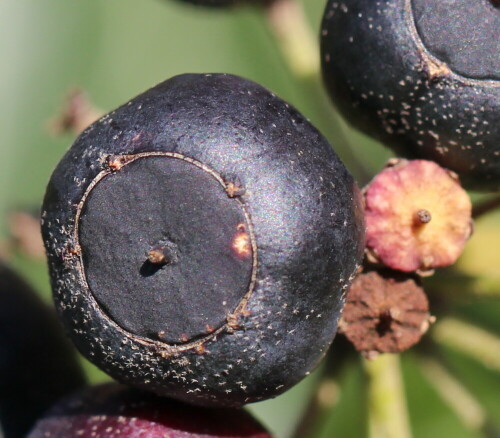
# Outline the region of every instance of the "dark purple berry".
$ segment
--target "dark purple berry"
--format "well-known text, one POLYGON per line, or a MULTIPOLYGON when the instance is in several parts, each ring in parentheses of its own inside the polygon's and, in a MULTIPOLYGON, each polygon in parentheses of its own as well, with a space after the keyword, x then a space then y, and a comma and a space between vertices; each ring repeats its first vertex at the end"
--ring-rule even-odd
POLYGON ((195 407, 115 384, 108 384, 87 389, 61 401, 48 412, 35 426, 28 438, 67 438, 71 437, 88 438, 207 438, 271 438, 270 434, 254 419, 246 411, 235 409, 214 409, 195 407))
POLYGON ((196 404, 235 406, 275 396, 298 382, 318 364, 334 337, 344 295, 363 252, 364 225, 359 189, 328 143, 314 127, 292 107, 256 83, 232 75, 216 74, 179 75, 154 87, 99 120, 83 132, 55 170, 48 187, 43 208, 43 232, 56 304, 75 343, 83 354, 119 381, 196 404))

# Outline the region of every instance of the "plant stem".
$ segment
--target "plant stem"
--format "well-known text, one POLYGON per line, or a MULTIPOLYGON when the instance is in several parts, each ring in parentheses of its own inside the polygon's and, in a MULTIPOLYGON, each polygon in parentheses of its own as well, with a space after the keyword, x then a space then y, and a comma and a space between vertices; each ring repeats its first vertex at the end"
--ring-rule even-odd
POLYGON ((406 399, 402 380, 399 355, 389 354, 383 354, 373 360, 364 360, 365 369, 369 378, 368 387, 369 436, 371 438, 411 438, 411 433, 406 406, 406 399))
POLYGON ((319 52, 315 36, 308 25, 303 8, 300 4, 293 0, 277 0, 272 2, 268 7, 266 15, 270 29, 272 30, 276 38, 278 44, 291 70, 298 79, 305 79, 318 76, 319 72, 319 52))
POLYGON ((84 129, 104 115, 104 111, 94 106, 83 89, 77 88, 72 88, 67 94, 58 115, 50 121, 50 130, 53 135, 60 135, 70 133, 78 136, 84 129))
POLYGON ((342 391, 342 385, 340 385, 340 375, 345 374, 343 370, 351 369, 353 365, 358 366, 359 356, 358 352, 353 351, 352 345, 347 340, 344 336, 337 336, 334 342, 330 348, 318 372, 320 373, 316 388, 303 412, 302 416, 298 422, 291 438, 298 438, 323 436, 324 428, 328 429, 328 425, 332 412, 335 408, 340 400, 342 391))

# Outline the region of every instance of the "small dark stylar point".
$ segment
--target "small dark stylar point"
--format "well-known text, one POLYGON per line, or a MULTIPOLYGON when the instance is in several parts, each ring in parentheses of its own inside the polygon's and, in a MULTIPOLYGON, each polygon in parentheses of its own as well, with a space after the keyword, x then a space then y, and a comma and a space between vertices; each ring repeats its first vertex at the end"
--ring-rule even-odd
POLYGON ((431 214, 428 210, 424 209, 419 209, 421 210, 418 210, 415 216, 415 217, 417 224, 426 224, 430 222, 432 218, 431 214))
POLYGON ((389 333, 391 330, 391 324, 395 321, 396 321, 391 314, 390 310, 386 310, 382 312, 381 313, 378 318, 378 323, 376 324, 375 329, 380 337, 382 337, 389 333))

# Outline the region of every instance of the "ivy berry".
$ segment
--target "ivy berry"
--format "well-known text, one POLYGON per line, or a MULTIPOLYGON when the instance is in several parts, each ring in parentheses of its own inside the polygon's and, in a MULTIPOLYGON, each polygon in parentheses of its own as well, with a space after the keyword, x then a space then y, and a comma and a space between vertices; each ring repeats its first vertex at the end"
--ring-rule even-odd
POLYGON ((457 173, 466 188, 495 191, 500 189, 500 131, 498 127, 500 108, 500 7, 498 1, 482 0, 471 2, 464 0, 391 0, 382 2, 359 0, 328 0, 324 16, 321 35, 322 68, 324 81, 333 101, 354 126, 379 139, 404 156, 431 160, 457 173))
POLYGON ((299 381, 317 365, 334 338, 345 292, 364 252, 364 223, 360 190, 329 144, 301 114, 262 86, 236 76, 221 74, 185 74, 163 82, 100 119, 83 132, 58 165, 48 185, 43 207, 42 227, 56 304, 73 340, 83 354, 119 381, 195 404, 233 406, 277 396, 299 381))

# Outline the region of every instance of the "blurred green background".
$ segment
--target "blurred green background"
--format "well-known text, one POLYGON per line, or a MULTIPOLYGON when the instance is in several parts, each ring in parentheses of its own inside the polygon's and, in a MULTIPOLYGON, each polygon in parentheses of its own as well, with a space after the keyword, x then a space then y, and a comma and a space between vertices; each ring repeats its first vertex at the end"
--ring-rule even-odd
MULTIPOLYGON (((318 77, 299 78, 291 72, 261 10, 242 7, 232 11, 197 8, 177 2, 161 0, 0 0, 0 233, 4 255, 48 300, 50 293, 44 261, 30 255, 10 242, 12 230, 8 220, 10 212, 22 209, 36 211, 40 204, 51 171, 75 137, 71 134, 58 135, 51 133, 50 122, 60 110, 64 98, 74 86, 84 89, 95 106, 107 112, 155 84, 177 74, 189 72, 226 72, 240 75, 260 83, 294 105, 322 130, 361 184, 381 168, 391 154, 379 144, 348 128, 330 107, 321 90, 318 77)), ((346 345, 335 346, 331 360, 298 386, 277 399, 257 404, 249 408, 280 438, 291 437, 304 412, 309 413, 301 433, 303 437, 369 437, 425 438, 500 437, 500 249, 499 213, 480 218, 476 225, 476 233, 457 266, 439 273, 428 281, 428 292, 436 294, 438 322, 427 337, 428 341, 402 356, 387 356, 367 365, 346 345)), ((325 0, 304 0, 303 4, 313 33, 317 35, 325 0)), ((90 380, 97 383, 107 378, 90 365, 85 364, 90 380)))

